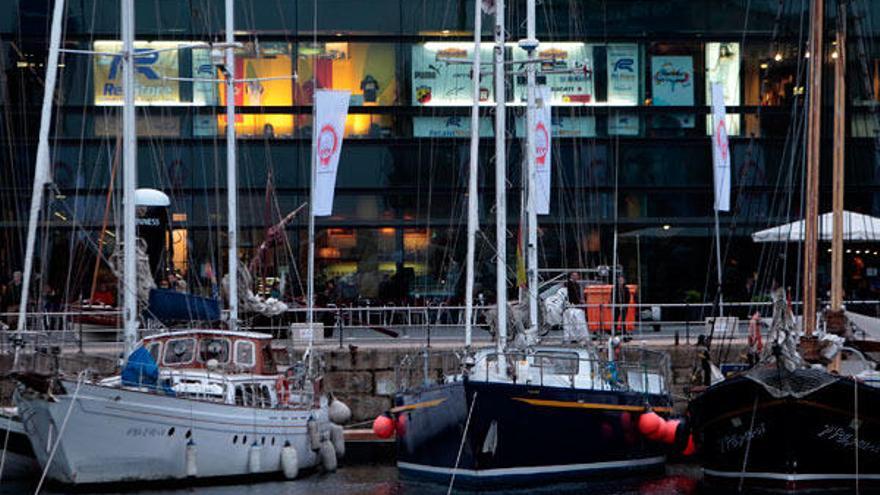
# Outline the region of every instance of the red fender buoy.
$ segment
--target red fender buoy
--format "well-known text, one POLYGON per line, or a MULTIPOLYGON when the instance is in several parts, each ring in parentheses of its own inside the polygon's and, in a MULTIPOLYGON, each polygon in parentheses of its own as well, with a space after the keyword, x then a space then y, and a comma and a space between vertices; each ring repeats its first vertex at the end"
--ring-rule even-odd
POLYGON ((671 445, 675 443, 676 431, 677 431, 680 420, 674 419, 668 421, 664 424, 660 438, 664 443, 671 445))
POLYGON ((405 437, 407 429, 409 420, 408 419, 408 414, 405 413, 398 416, 396 423, 396 430, 398 437, 405 437))
POLYGON ((632 416, 630 412, 623 412, 620 416, 620 425, 622 429, 626 432, 631 431, 633 425, 632 416))
POLYGON ((685 448, 682 453, 682 455, 687 457, 692 455, 696 452, 696 448, 694 442, 692 434, 688 435, 687 444, 685 448))
POLYGON ((652 411, 643 414, 639 417, 638 424, 638 428, 640 433, 647 438, 652 439, 660 433, 665 422, 665 420, 657 414, 652 411))
POLYGON ((393 436, 396 428, 396 422, 391 416, 386 413, 383 413, 375 418, 372 429, 376 436, 382 439, 386 439, 393 436))

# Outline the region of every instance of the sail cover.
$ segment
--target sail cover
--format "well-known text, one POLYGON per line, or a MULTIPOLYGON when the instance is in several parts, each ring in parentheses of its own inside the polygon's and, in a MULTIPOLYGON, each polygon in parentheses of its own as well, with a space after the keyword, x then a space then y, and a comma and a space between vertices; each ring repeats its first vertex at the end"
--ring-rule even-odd
MULTIPOLYGON (((846 241, 873 241, 880 240, 880 218, 873 217, 855 212, 843 211, 843 236, 846 241)), ((779 226, 759 231, 752 234, 753 242, 795 242, 804 240, 804 221, 800 220, 779 226)), ((820 215, 820 240, 831 241, 833 217, 831 212, 820 215)))
POLYGON ((121 373, 121 379, 124 386, 143 386, 153 388, 157 385, 159 374, 159 370, 156 362, 148 350, 143 347, 139 347, 129 356, 126 364, 121 373))

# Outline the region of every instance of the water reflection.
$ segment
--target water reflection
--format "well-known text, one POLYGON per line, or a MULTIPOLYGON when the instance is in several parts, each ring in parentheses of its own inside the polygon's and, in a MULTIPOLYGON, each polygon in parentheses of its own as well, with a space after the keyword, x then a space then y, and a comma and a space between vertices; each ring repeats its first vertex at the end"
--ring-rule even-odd
MULTIPOLYGON (((341 468, 337 473, 311 475, 295 481, 286 482, 278 481, 256 482, 222 486, 210 486, 179 488, 166 488, 154 485, 147 487, 127 486, 123 492, 118 488, 100 492, 78 491, 82 494, 122 495, 135 493, 139 495, 384 495, 446 495, 448 487, 438 485, 399 480, 396 467, 388 465, 360 465, 341 468)), ((693 466, 668 466, 666 475, 650 479, 617 479, 594 483, 576 483, 554 484, 518 489, 466 490, 454 488, 453 493, 465 495, 478 494, 505 495, 558 495, 579 494, 602 495, 692 495, 757 493, 747 489, 741 492, 734 487, 725 490, 701 486, 699 479, 699 469, 693 466)), ((36 482, 11 484, 5 481, 0 486, 0 495, 8 495, 34 492, 36 482)), ((69 490, 51 487, 41 492, 50 495, 68 494, 69 490)))

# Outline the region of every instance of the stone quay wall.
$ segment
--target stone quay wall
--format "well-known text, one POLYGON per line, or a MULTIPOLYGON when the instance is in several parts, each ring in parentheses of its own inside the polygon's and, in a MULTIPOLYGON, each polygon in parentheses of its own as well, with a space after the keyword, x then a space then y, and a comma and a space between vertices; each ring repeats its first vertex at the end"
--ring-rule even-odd
MULTIPOLYGON (((341 348, 323 348, 321 354, 325 370, 324 381, 325 388, 350 406, 353 414, 352 423, 366 423, 391 407, 394 394, 403 387, 416 385, 423 382, 426 370, 424 363, 425 350, 415 347, 359 347, 350 346, 341 348)), ((87 368, 100 377, 111 375, 118 369, 119 357, 114 355, 65 353, 59 356, 40 354, 22 354, 20 364, 26 369, 48 372, 58 366, 66 373, 76 373, 87 368)), ((665 352, 670 356, 672 372, 672 389, 677 411, 684 411, 687 403, 687 390, 691 386, 694 368, 699 366, 695 345, 645 345, 646 349, 665 352)), ((429 349, 427 371, 429 379, 436 381, 442 374, 457 373, 459 360, 453 349, 429 349)), ((721 362, 740 362, 746 347, 739 342, 724 345, 721 362)), ((14 385, 9 378, 0 380, 0 403, 9 405, 14 385)), ((0 372, 4 376, 12 369, 12 355, 0 355, 0 372)), ((280 344, 275 350, 278 361, 282 367, 288 366, 287 352, 280 344)))

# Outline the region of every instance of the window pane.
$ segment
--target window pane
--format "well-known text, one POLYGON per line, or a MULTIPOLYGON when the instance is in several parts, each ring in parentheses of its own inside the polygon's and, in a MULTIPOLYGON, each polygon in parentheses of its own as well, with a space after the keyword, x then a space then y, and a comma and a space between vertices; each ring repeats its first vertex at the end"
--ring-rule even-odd
POLYGON ((240 341, 235 344, 235 363, 244 366, 253 366, 255 363, 255 352, 254 345, 252 342, 240 341))
POLYGON ((351 106, 393 105, 397 103, 396 55, 395 45, 388 43, 368 43, 326 42, 315 45, 311 43, 302 43, 298 44, 296 96, 296 105, 312 105, 315 81, 319 89, 351 90, 351 106))
POLYGON ((188 363, 192 361, 194 356, 195 340, 190 338, 191 339, 173 339, 168 341, 165 352, 164 361, 167 364, 173 364, 188 363))
POLYGON ((201 362, 206 362, 211 359, 215 359, 220 363, 225 363, 229 362, 229 341, 226 339, 202 339, 200 342, 199 357, 201 362))

